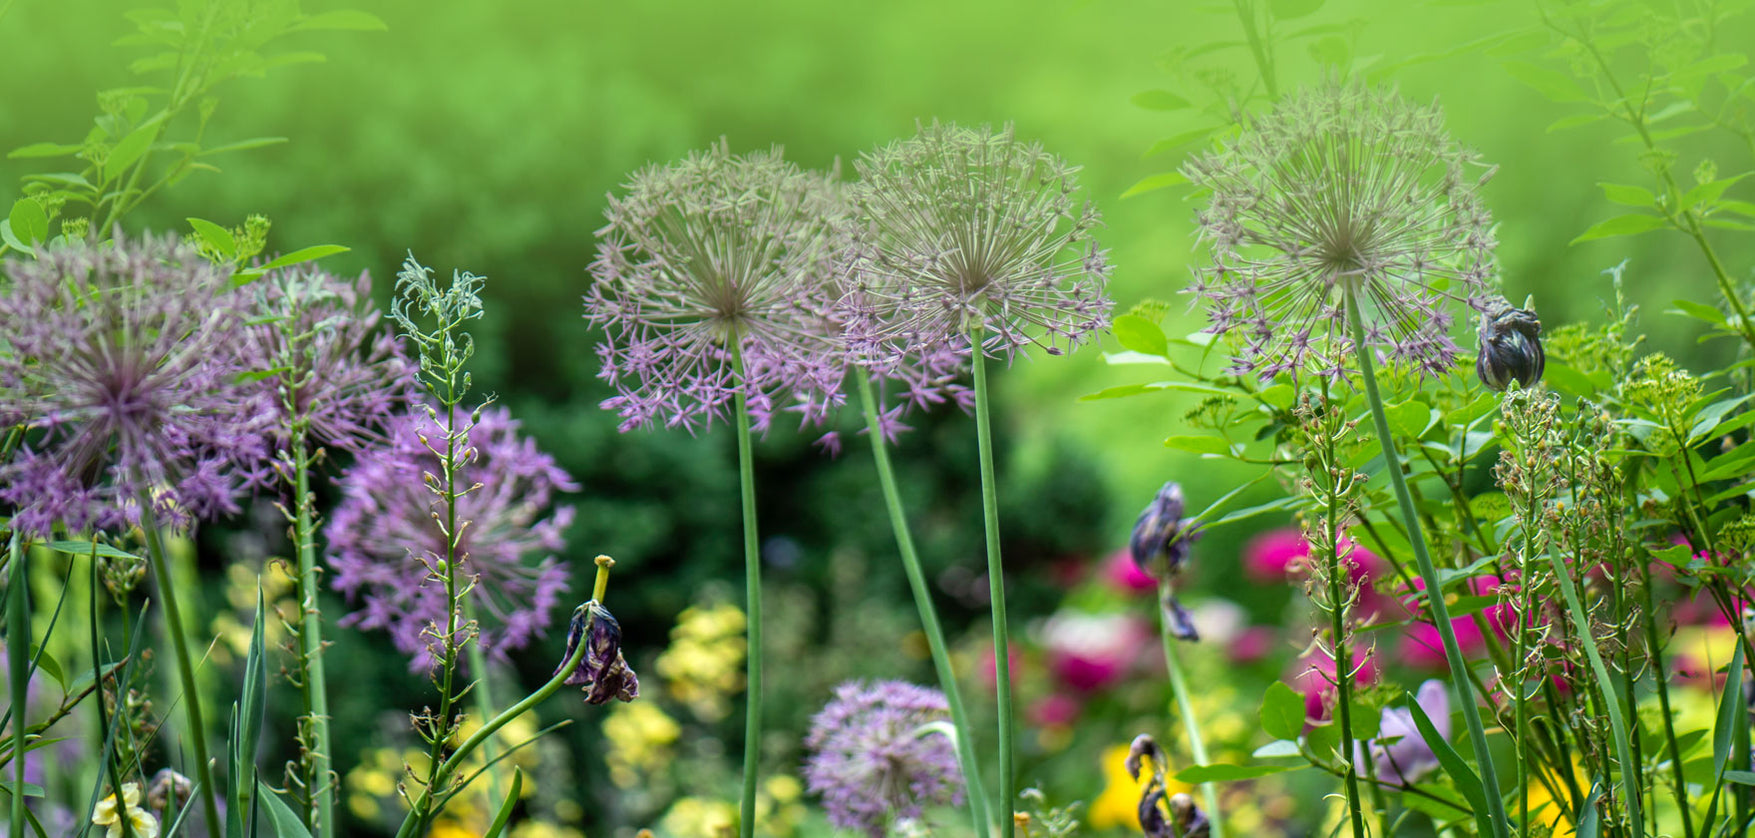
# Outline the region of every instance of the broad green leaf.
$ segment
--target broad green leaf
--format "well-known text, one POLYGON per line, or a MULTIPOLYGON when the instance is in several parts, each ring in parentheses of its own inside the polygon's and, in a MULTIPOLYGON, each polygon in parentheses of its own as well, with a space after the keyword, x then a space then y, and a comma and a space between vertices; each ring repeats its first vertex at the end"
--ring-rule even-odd
POLYGON ((1231 452, 1230 445, 1223 440, 1215 437, 1200 435, 1174 435, 1165 439, 1164 446, 1173 449, 1202 454, 1223 454, 1231 452))
POLYGON ((224 153, 247 150, 280 144, 288 142, 288 137, 259 137, 239 141, 201 150, 198 156, 205 157, 224 153))
POLYGON ((1432 411, 1426 404, 1415 400, 1388 407, 1385 411, 1392 427, 1404 436, 1417 439, 1430 426, 1432 419, 1432 411))
POLYGON ((107 544, 73 540, 50 541, 44 545, 48 549, 58 552, 81 556, 89 556, 93 555, 111 558, 134 559, 141 558, 133 554, 119 549, 107 544))
POLYGON ((515 807, 519 801, 522 788, 522 774, 521 769, 515 767, 513 780, 505 800, 494 820, 487 831, 483 834, 482 838, 500 838, 512 815, 515 807))
POLYGON ((237 249, 235 238, 229 230, 215 223, 196 217, 189 217, 187 219, 197 236, 209 247, 224 259, 229 261, 235 256, 237 249))
POLYGON ((1671 302, 1677 308, 1673 313, 1680 314, 1715 325, 1728 328, 1729 324, 1724 314, 1714 307, 1689 300, 1679 298, 1671 302))
POLYGON ((343 9, 307 16, 293 25, 294 30, 319 30, 383 31, 389 29, 383 20, 372 14, 361 10, 343 9))
MULTIPOLYGON (((8 800, 14 788, 12 774, 8 770, 4 779, 0 779, 0 800, 8 800)), ((41 786, 27 782, 23 786, 25 797, 45 797, 45 791, 41 786)))
POLYGON ((1755 785, 1755 772, 1735 770, 1728 770, 1723 773, 1723 779, 1727 782, 1742 785, 1755 785))
POLYGON ((19 241, 28 246, 46 240, 47 236, 49 220, 41 205, 33 198, 26 197, 18 199, 13 205, 8 218, 12 233, 19 241))
POLYGON ((24 242, 12 231, 10 219, 0 219, 0 243, 15 250, 28 253, 31 249, 29 245, 24 242))
POLYGON ((82 145, 62 144, 47 142, 39 142, 20 147, 11 151, 7 155, 9 159, 56 157, 72 155, 84 149, 82 145))
POLYGON ((1293 740, 1282 739, 1271 742, 1256 749, 1251 755, 1256 758, 1262 759, 1296 757, 1302 756, 1297 742, 1293 740))
POLYGON ((1182 770, 1175 775, 1176 779, 1189 784, 1196 784, 1208 782, 1224 782, 1254 779, 1291 770, 1293 766, 1269 765, 1260 765, 1244 766, 1219 763, 1209 765, 1193 766, 1182 770))
POLYGON ((1161 327, 1146 318, 1136 315, 1122 315, 1115 318, 1112 323, 1112 330, 1120 344, 1126 349, 1148 355, 1166 356, 1168 352, 1168 343, 1161 327))
POLYGON ((277 838, 311 838, 311 834, 302 823, 296 813, 270 788, 258 779, 256 783, 256 792, 271 823, 277 838))
POLYGON ((1606 220, 1595 225, 1574 239, 1569 244, 1576 244, 1593 240, 1611 237, 1637 234, 1665 227, 1668 223, 1662 217, 1640 214, 1626 214, 1606 220))
POLYGON ((1612 203, 1643 208, 1649 208, 1656 205, 1656 196, 1649 190, 1640 186, 1602 182, 1598 182, 1606 197, 1612 203))
POLYGON ((1179 172, 1167 172, 1144 178, 1122 193, 1120 197, 1124 199, 1160 189, 1181 184, 1187 182, 1187 178, 1179 172))
POLYGON ((1154 89, 1135 94, 1130 100, 1133 104, 1144 109, 1162 111, 1173 111, 1187 108, 1192 105, 1188 100, 1166 90, 1154 89))
POLYGON ((336 245, 319 245, 304 248, 282 256, 262 265, 237 271, 232 275, 231 284, 235 286, 246 285, 269 271, 349 251, 347 247, 336 245))
POLYGON ((1259 718, 1263 730, 1278 740, 1295 740, 1302 733, 1306 718, 1305 698, 1283 682, 1276 681, 1268 686, 1259 710, 1259 718))
POLYGON ((1502 66, 1513 77, 1539 92, 1552 101, 1561 103, 1589 101, 1588 97, 1572 78, 1555 70, 1525 61, 1514 60, 1503 62, 1502 66))
POLYGON ((1684 194, 1681 200, 1681 209, 1686 210, 1705 204, 1710 204, 1718 200, 1728 188, 1744 178, 1755 172, 1745 172, 1734 176, 1720 179, 1697 185, 1684 194))
POLYGON ((102 166, 103 178, 105 182, 112 182, 117 180, 137 161, 149 150, 158 130, 157 119, 141 125, 116 143, 111 149, 102 166))

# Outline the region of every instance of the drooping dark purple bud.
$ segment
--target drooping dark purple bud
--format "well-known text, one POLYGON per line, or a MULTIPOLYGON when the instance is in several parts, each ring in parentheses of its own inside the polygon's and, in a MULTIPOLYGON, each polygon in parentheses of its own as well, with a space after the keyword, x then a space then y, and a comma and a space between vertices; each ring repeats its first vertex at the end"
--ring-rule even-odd
POLYGON ((1165 773, 1168 766, 1164 752, 1149 734, 1140 734, 1133 742, 1124 765, 1130 776, 1138 782, 1149 759, 1150 777, 1142 787, 1137 813, 1143 834, 1149 838, 1206 838, 1210 833, 1210 821, 1188 794, 1167 795, 1165 773))
POLYGON ((1161 581, 1177 573, 1188 558, 1190 544, 1198 537, 1198 533, 1188 528, 1182 516, 1185 504, 1179 484, 1168 481, 1138 518, 1130 540, 1130 550, 1135 564, 1144 572, 1161 581))
POLYGON ((1476 367, 1477 375, 1483 384, 1494 391, 1503 391, 1514 379, 1522 387, 1530 387, 1542 377, 1545 364, 1545 354, 1540 341, 1541 323, 1533 311, 1515 308, 1501 300, 1496 302, 1483 314, 1480 326, 1476 367))
POLYGON ((608 610, 594 600, 576 610, 569 627, 567 649, 561 667, 574 656, 580 642, 587 642, 587 650, 578 665, 563 683, 584 687, 586 703, 599 705, 607 703, 614 697, 628 703, 638 696, 638 679, 621 654, 621 630, 618 623, 608 610))

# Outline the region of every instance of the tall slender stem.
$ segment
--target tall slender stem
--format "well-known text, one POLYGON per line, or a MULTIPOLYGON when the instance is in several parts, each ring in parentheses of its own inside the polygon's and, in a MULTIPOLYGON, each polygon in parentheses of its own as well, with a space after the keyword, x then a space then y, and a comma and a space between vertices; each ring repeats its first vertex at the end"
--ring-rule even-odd
MULTIPOLYGON (((489 667, 490 662, 480 643, 476 642, 468 647, 468 662, 474 678, 470 688, 475 698, 477 713, 482 720, 493 719, 497 713, 489 667)), ((482 747, 484 759, 487 763, 488 790, 484 795, 490 811, 495 809, 493 795, 500 787, 501 774, 496 762, 498 748, 493 740, 489 739, 484 742, 482 747)), ((475 611, 472 600, 465 600, 464 611, 466 621, 475 621, 475 611)))
POLYGON ((729 341, 735 373, 740 383, 734 398, 734 408, 738 450, 745 564, 747 630, 746 716, 739 826, 740 838, 754 838, 755 804, 761 745, 763 702, 763 645, 759 537, 757 518, 751 434, 745 395, 741 386, 743 371, 740 342, 735 336, 729 341))
MULTIPOLYGON (((1170 633, 1167 620, 1160 609, 1160 636, 1167 668, 1168 678, 1188 742, 1190 754, 1197 765, 1206 765, 1210 763, 1197 718, 1194 712, 1185 676, 1170 633)), ((1223 838, 1224 834, 1221 815, 1218 806, 1218 797, 1215 783, 1209 781, 1201 784, 1209 818, 1211 838, 1223 838)), ((1164 595, 1164 588, 1169 582, 1160 581, 1160 600, 1164 595)))
POLYGON ((984 523, 996 676, 997 709, 999 732, 999 782, 1001 809, 997 812, 1002 835, 1012 836, 1014 827, 1013 812, 1015 803, 1014 730, 1008 632, 1005 599, 1005 580, 1001 554, 998 513, 993 461, 989 393, 980 327, 971 334, 971 351, 984 523))
POLYGON ((989 835, 993 828, 970 725, 941 625, 917 553, 897 486, 880 423, 878 408, 869 376, 857 371, 858 387, 876 467, 893 531, 934 664, 957 734, 958 755, 964 776, 977 836, 989 835))
POLYGON ((210 830, 225 822, 220 819, 215 795, 216 791, 211 768, 200 692, 195 676, 193 661, 187 644, 176 584, 171 574, 150 491, 142 490, 138 496, 141 527, 145 535, 148 557, 163 603, 163 613, 166 638, 172 647, 180 683, 184 693, 182 699, 189 728, 188 735, 205 817, 210 830))
POLYGON ((10 755, 14 767, 12 790, 10 796, 10 830, 12 838, 23 838, 26 834, 24 795, 26 751, 26 720, 28 696, 29 628, 28 578, 25 569, 26 563, 17 532, 12 532, 9 539, 7 561, 11 573, 8 588, 7 620, 8 674, 13 739, 10 755))
POLYGON ((1504 808, 1490 750, 1480 717, 1473 688, 1467 676, 1469 669, 1455 636, 1439 577, 1427 548, 1417 512, 1404 476, 1402 459, 1396 447, 1375 377, 1374 367, 1354 284, 1343 283, 1355 354, 1389 477, 1427 594, 1426 599, 1446 653, 1452 681, 1458 693, 1461 708, 1486 791, 1490 819, 1497 838, 1509 838, 1508 818, 1504 808))
POLYGON ((333 794, 329 780, 332 762, 332 749, 325 666, 323 660, 322 617, 318 602, 320 586, 315 559, 315 542, 309 474, 311 466, 305 430, 302 424, 295 424, 290 442, 294 460, 295 498, 294 536, 297 550, 300 620, 300 646, 304 671, 303 688, 306 712, 311 724, 313 751, 310 755, 306 794, 315 797, 317 813, 316 834, 319 838, 335 837, 333 794))

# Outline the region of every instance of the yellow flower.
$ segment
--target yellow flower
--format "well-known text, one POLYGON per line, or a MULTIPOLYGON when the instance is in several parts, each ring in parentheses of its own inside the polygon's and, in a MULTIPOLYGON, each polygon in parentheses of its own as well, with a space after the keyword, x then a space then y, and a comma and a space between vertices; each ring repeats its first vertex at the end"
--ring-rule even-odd
POLYGON ((120 795, 113 794, 99 801, 93 812, 92 824, 106 827, 106 838, 120 838, 123 834, 124 819, 134 838, 156 838, 159 834, 159 825, 155 817, 140 806, 141 791, 138 783, 124 783, 120 795))
POLYGON ((584 838, 584 833, 575 828, 560 826, 546 821, 536 820, 529 820, 521 823, 510 831, 510 838, 584 838))
POLYGON ((744 688, 742 666, 746 650, 744 613, 734 605, 719 604, 708 606, 697 605, 684 609, 671 633, 671 645, 656 659, 655 666, 669 693, 687 706, 698 719, 710 722, 722 719, 731 712, 728 696, 744 688))
MULTIPOLYGON (((1136 781, 1128 773, 1125 765, 1130 749, 1130 745, 1116 745, 1105 750, 1102 757, 1102 767, 1106 781, 1106 787, 1091 804, 1089 811, 1089 823, 1094 830, 1122 826, 1135 830, 1140 829, 1138 810, 1142 790, 1150 778, 1149 760, 1142 765, 1141 780, 1136 781)), ((1179 781, 1172 776, 1166 776, 1166 796, 1192 791, 1193 786, 1179 781)))
MULTIPOLYGON (((1546 785, 1533 776, 1528 783, 1528 807, 1534 820, 1550 827, 1553 838, 1576 838, 1576 825, 1573 821, 1564 802, 1556 800, 1546 785)), ((1578 788, 1588 794, 1592 781, 1580 765, 1574 764, 1574 773, 1578 788)), ((1562 783, 1558 776, 1552 778, 1556 784, 1562 783)), ((1514 808, 1520 804, 1514 802, 1510 805, 1514 808)))
POLYGON ((723 838, 734 830, 738 813, 735 805, 729 801, 695 797, 686 797, 676 800, 660 821, 664 832, 676 838, 723 838))
POLYGON ((671 760, 670 747, 681 734, 681 727, 652 701, 614 704, 602 724, 602 730, 610 746, 606 758, 613 783, 621 788, 630 788, 640 783, 643 776, 663 768, 671 760))

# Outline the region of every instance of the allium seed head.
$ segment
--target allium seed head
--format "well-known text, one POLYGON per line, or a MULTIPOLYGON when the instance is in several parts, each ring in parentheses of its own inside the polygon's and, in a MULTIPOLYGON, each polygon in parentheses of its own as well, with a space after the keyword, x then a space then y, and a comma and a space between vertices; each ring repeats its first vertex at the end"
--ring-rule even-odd
POLYGON ((724 417, 740 390, 758 429, 766 427, 776 410, 795 410, 814 423, 839 401, 844 355, 831 322, 833 258, 842 232, 842 202, 833 178, 786 163, 779 150, 735 156, 723 142, 667 166, 652 166, 633 175, 620 197, 611 194, 585 303, 587 320, 606 332, 597 349, 602 365, 600 376, 618 391, 602 405, 620 414, 624 431, 661 421, 666 427, 706 425, 724 417))
MULTIPOLYGON (((429 628, 447 615, 444 585, 430 578, 445 553, 446 540, 433 517, 441 501, 426 485, 426 474, 440 474, 440 462, 420 437, 442 446, 445 435, 443 415, 435 421, 423 409, 393 417, 385 444, 363 451, 339 481, 343 497, 327 523, 334 588, 361 603, 361 609, 341 619, 344 624, 386 629, 400 650, 412 656, 411 670, 423 670, 432 664, 429 628)), ((486 408, 468 432, 468 446, 474 453, 458 472, 457 485, 473 488, 457 500, 457 520, 462 521, 459 576, 475 580, 468 593, 484 621, 479 638, 484 650, 501 658, 538 636, 550 622, 551 612, 567 589, 568 569, 552 555, 564 547, 563 532, 573 519, 571 506, 543 515, 556 494, 579 488, 532 440, 521 436, 507 409, 486 408)), ((459 408, 456 426, 467 427, 469 413, 459 408)))
POLYGON ((230 289, 226 273, 172 238, 118 238, 110 245, 81 242, 4 264, 12 284, 0 298, 0 329, 11 351, 0 352, 0 423, 28 427, 22 445, 0 469, 0 499, 14 508, 13 526, 29 534, 48 535, 58 524, 70 530, 127 528, 139 522, 138 497, 151 495, 160 520, 176 524, 237 510, 237 497, 267 476, 264 434, 273 413, 261 389, 240 383, 254 368, 240 348, 242 296, 230 289))
POLYGON ((944 735, 923 726, 946 719, 948 712, 945 697, 941 691, 897 681, 872 683, 846 682, 836 688, 835 697, 814 717, 804 745, 809 753, 803 772, 810 791, 821 795, 831 823, 838 828, 862 831, 873 838, 879 838, 893 819, 918 819, 927 804, 961 804, 963 780, 952 742, 944 735))
POLYGON ((848 266, 850 290, 843 296, 850 342, 863 364, 879 372, 948 353, 952 357, 968 352, 971 335, 979 329, 986 351, 1007 357, 1033 343, 1056 355, 1107 326, 1111 302, 1104 294, 1110 269, 1105 252, 1090 235, 1101 219, 1093 204, 1077 200, 1076 169, 1036 144, 1018 141, 1011 127, 970 129, 936 122, 921 127, 917 135, 863 155, 856 165, 861 180, 850 190, 857 217, 862 218, 848 266))
POLYGON ((1232 371, 1266 377, 1308 370, 1334 378, 1345 374, 1352 343, 1347 333, 1346 291, 1351 288, 1360 300, 1369 346, 1383 361, 1440 375, 1453 369, 1460 350, 1448 334, 1454 321, 1450 303, 1461 300, 1480 310, 1493 274, 1494 227, 1478 189, 1493 171, 1447 135, 1439 108, 1410 105, 1392 91, 1331 83, 1289 97, 1267 115, 1251 119, 1238 136, 1184 166, 1189 181, 1210 193, 1210 203, 1198 216, 1201 237, 1212 246, 1213 264, 1198 269, 1190 291, 1207 304, 1211 333, 1229 336, 1238 347, 1232 371))

